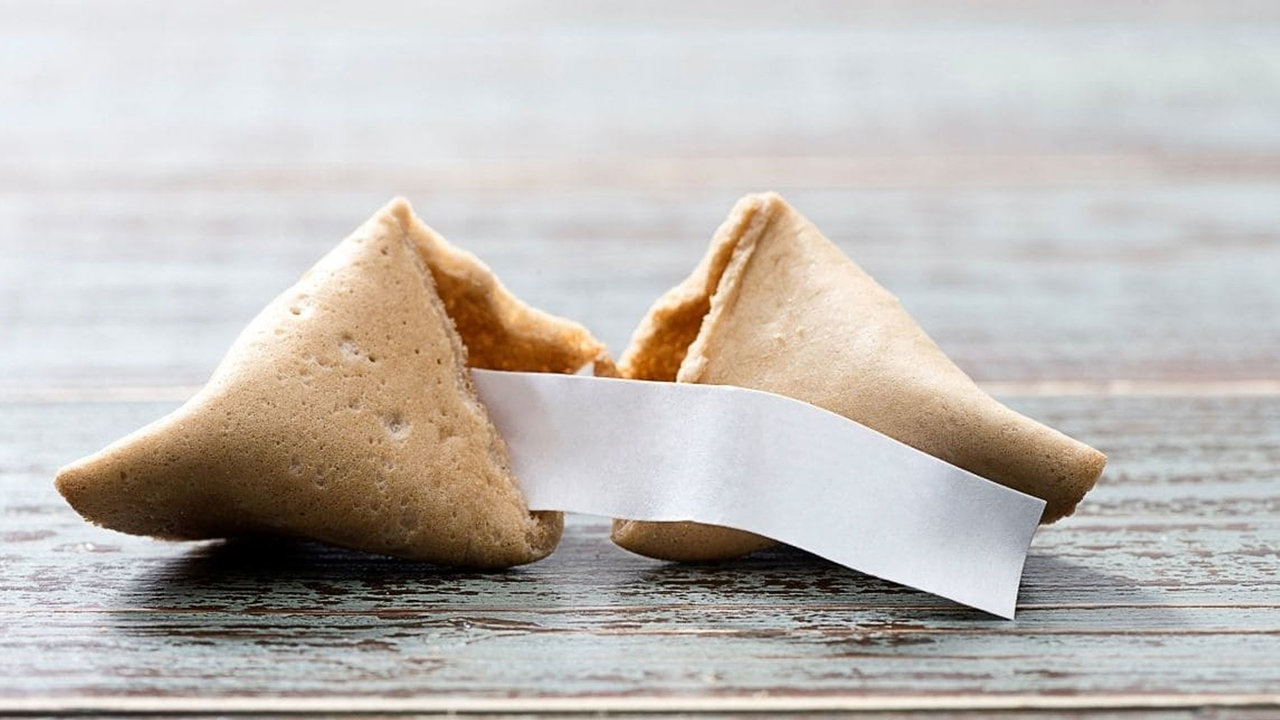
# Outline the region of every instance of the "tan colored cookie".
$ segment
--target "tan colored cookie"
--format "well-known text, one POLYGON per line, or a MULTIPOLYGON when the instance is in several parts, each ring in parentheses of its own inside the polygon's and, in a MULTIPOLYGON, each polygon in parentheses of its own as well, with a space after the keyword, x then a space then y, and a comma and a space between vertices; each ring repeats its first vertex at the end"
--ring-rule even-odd
POLYGON ((463 340, 479 343, 486 366, 569 372, 593 360, 603 349, 581 326, 530 309, 511 296, 477 259, 452 247, 414 217, 408 204, 399 198, 381 210, 263 310, 240 335, 204 389, 174 413, 59 471, 56 488, 87 519, 114 530, 169 539, 193 539, 267 533, 307 538, 362 550, 451 565, 502 567, 534 561, 552 552, 562 532, 562 515, 550 511, 531 514, 510 470, 506 447, 472 390, 463 340), (461 340, 448 314, 450 307, 462 308, 461 340), (501 358, 500 341, 513 338, 514 355, 501 358), (451 297, 441 300, 433 273, 451 297))
POLYGON ((469 367, 498 370, 574 373, 595 359, 604 360, 604 347, 581 325, 528 306, 510 293, 484 263, 470 253, 455 247, 409 212, 406 227, 417 248, 426 261, 446 310, 466 347, 469 367))
MULTIPOLYGON (((833 411, 974 473, 1047 501, 1042 523, 1068 516, 1099 476, 1105 463, 1104 454, 1001 405, 979 388, 943 354, 894 297, 841 252, 817 228, 774 193, 742 198, 716 234, 707 254, 689 278, 660 298, 640 325, 620 363, 626 378, 737 385, 786 395, 833 411)), ((619 520, 614 523, 613 540, 625 549, 658 558, 689 561, 731 558, 770 546, 772 540, 738 530, 687 523, 654 523, 619 520)))

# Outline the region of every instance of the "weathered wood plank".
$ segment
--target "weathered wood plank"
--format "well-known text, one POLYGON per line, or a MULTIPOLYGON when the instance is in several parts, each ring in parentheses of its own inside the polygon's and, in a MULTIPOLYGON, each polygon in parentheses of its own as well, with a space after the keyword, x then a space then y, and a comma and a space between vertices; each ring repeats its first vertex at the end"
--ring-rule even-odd
POLYGON ((629 555, 608 544, 603 521, 574 517, 561 549, 546 561, 505 573, 461 573, 297 543, 173 545, 109 533, 84 524, 54 494, 47 480, 56 465, 163 411, 169 404, 0 405, 0 679, 0 694, 94 698, 122 694, 233 696, 257 693, 439 695, 646 695, 732 696, 754 692, 928 697, 1010 693, 1070 694, 1201 693, 1235 697, 1280 688, 1279 516, 1274 505, 1280 442, 1280 398, 1091 398, 1014 399, 1018 408, 1062 425, 1112 453, 1111 471, 1077 516, 1040 532, 1029 558, 1018 621, 1004 622, 786 550, 721 567, 670 566, 629 555))
MULTIPOLYGON (((1163 182, 1126 188, 1036 188, 795 190, 788 196, 905 302, 960 365, 983 380, 1088 379, 1275 379, 1280 355, 1280 286, 1274 280, 1280 257, 1280 192, 1280 176, 1249 188, 1226 177, 1200 183, 1163 182)), ((280 192, 57 193, 28 198, 0 195, 0 387, 198 384, 250 317, 391 194, 376 192, 295 194, 280 192)), ((487 260, 512 288, 539 306, 581 320, 619 351, 651 300, 689 271, 738 192, 737 188, 636 193, 621 190, 420 194, 418 209, 428 221, 487 260)))
MULTIPOLYGON (((62 709, 142 711, 129 700, 222 702, 150 709, 211 714, 297 709, 308 701, 409 699, 437 712, 451 695, 498 703, 560 696, 580 710, 632 709, 665 697, 688 704, 666 710, 750 709, 742 701, 842 701, 817 709, 1035 707, 1062 717, 1116 717, 1155 707, 1151 717, 1272 717, 1280 703, 1280 396, 1280 284, 1280 6, 1273 2, 1189 3, 936 0, 848 3, 814 12, 788 4, 679 2, 638 5, 378 2, 319 10, 311 4, 0 3, 0 303, 0 397, 58 397, 57 388, 158 390, 201 382, 239 329, 259 307, 392 193, 408 194, 428 221, 490 262, 515 290, 540 306, 584 321, 617 350, 651 299, 686 272, 737 194, 779 188, 898 295, 963 367, 984 381, 1143 381, 1273 388, 1270 397, 1013 397, 1014 405, 1108 451, 1111 469, 1078 516, 1041 531, 1029 556, 1019 619, 1009 624, 785 550, 722 567, 668 567, 611 547, 602 520, 573 518, 561 549, 547 561, 503 574, 458 573, 296 543, 168 545, 88 527, 51 490, 53 469, 162 413, 171 403, 0 403, 0 713, 25 700, 72 703, 62 709)), ((311 711, 387 710, 389 706, 315 705, 311 711)), ((489 710, 554 712, 551 706, 493 704, 489 710)))
MULTIPOLYGON (((1276 708, 1261 706, 1254 707, 1214 706, 1207 702, 1205 706, 1177 708, 1173 710, 1149 710, 1149 702, 1145 711, 1140 708, 1052 708, 1052 716, 1068 720, 1134 720, 1136 716, 1146 720, 1274 720, 1276 708)), ((987 720, 994 715, 992 710, 846 711, 822 711, 822 715, 834 720, 855 717, 862 720, 906 720, 927 717, 931 720, 987 720)), ((458 717, 458 712, 392 712, 385 710, 378 712, 356 711, 366 720, 402 720, 408 717, 458 717)), ((467 712, 466 716, 476 720, 519 720, 542 715, 527 711, 521 712, 467 712)), ((697 714, 707 720, 738 720, 761 716, 759 711, 733 712, 710 711, 697 714)), ((1039 710, 1000 710, 996 716, 1001 720, 1034 720, 1046 716, 1039 710)), ((652 719, 654 712, 627 711, 609 712, 608 717, 619 720, 639 720, 652 719)), ((779 720, 805 720, 814 715, 814 710, 803 712, 793 710, 768 713, 779 720)), ((183 710, 183 717, 229 716, 226 708, 209 708, 203 711, 183 710)), ((136 715, 137 708, 110 713, 119 720, 144 720, 156 715, 136 715)), ((324 711, 308 712, 307 716, 328 720, 351 716, 351 714, 338 714, 334 707, 324 711)), ((282 717, 297 716, 296 712, 277 715, 272 712, 252 712, 252 717, 282 717)), ((558 709, 545 715, 567 716, 566 711, 558 709)), ((31 714, 32 719, 61 716, 31 714)))
POLYGON ((908 708, 900 699, 857 695, 778 698, 762 693, 746 697, 725 697, 702 700, 681 697, 659 698, 446 698, 284 698, 262 697, 226 698, 171 698, 121 697, 100 699, 92 704, 36 698, 8 702, 18 715, 38 717, 58 712, 59 716, 98 713, 124 718, 163 715, 281 717, 304 715, 315 717, 432 717, 521 718, 545 716, 569 717, 589 715, 628 718, 664 716, 722 718, 761 717, 807 718, 819 713, 827 717, 906 718, 1045 717, 1048 710, 1053 717, 1109 719, 1120 718, 1256 718, 1276 707, 1268 696, 1120 696, 1093 699, 1088 707, 1067 705, 1075 699, 1058 696, 996 696, 938 697, 908 708))
POLYGON ((132 3, 3 4, 1 106, 23 109, 0 118, 0 387, 199 383, 248 316, 393 192, 410 194, 430 221, 489 260, 516 289, 539 305, 583 320, 618 350, 649 301, 687 270, 736 194, 764 187, 781 188, 905 301, 963 366, 982 379, 1273 378, 1280 359, 1280 297, 1270 276, 1279 259, 1280 79, 1274 4, 1266 3, 1038 3, 856 3, 809 16, 757 2, 735 13, 683 2, 644 11, 503 3, 479 6, 387 3, 317 12, 303 4, 147 7, 132 3))
POLYGON ((430 158, 458 160, 622 156, 653 157, 1040 152, 1280 152, 1278 28, 1272 3, 1057 3, 1041 0, 1031 3, 860 3, 802 11, 754 1, 729 12, 713 3, 662 2, 634 11, 558 4, 484 3, 470 10, 443 3, 380 2, 318 12, 305 3, 256 4, 6 3, 2 8, 11 55, 0 102, 23 110, 0 118, 0 136, 11 178, 34 168, 44 175, 99 173, 144 165, 185 169, 267 163, 398 165, 430 158))

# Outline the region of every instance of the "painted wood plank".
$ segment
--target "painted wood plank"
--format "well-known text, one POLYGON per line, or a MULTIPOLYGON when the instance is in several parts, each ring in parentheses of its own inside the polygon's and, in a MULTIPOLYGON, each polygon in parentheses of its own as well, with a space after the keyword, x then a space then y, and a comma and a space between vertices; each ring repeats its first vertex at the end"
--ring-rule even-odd
POLYGON ((979 717, 996 708, 1040 708, 1018 716, 1271 717, 1280 705, 1280 554, 1279 314, 1280 220, 1280 7, 1272 2, 854 2, 821 9, 754 1, 729 14, 721 4, 682 1, 631 7, 556 3, 371 3, 319 11, 311 4, 0 3, 0 108, 0 159, 0 710, 231 713, 280 711, 559 712, 927 709, 941 717, 979 717), (538 305, 582 320, 618 349, 650 300, 687 271, 736 194, 769 186, 782 190, 904 301, 963 367, 998 388, 1088 389, 1095 397, 1010 397, 1014 405, 1108 451, 1111 470, 1077 516, 1040 532, 1029 558, 1020 619, 1008 624, 784 550, 724 567, 667 567, 612 548, 601 520, 574 518, 559 553, 543 563, 502 574, 457 573, 295 543, 172 545, 111 534, 85 525, 50 490, 53 469, 159 414, 172 403, 2 403, 2 398, 69 398, 80 392, 171 398, 205 377, 238 328, 268 299, 392 193, 408 194, 428 221, 489 260, 512 287, 538 305), (1133 381, 1166 397, 1106 397, 1133 381))
MULTIPOLYGON (((786 194, 905 303, 960 365, 982 380, 1180 380, 1277 378, 1280 350, 1280 285, 1274 281, 1280 258, 1280 182, 1280 176, 1251 186, 1226 176, 1194 182, 1163 181, 1120 188, 797 189, 786 194)), ((28 197, 0 195, 0 388, 199 384, 249 317, 395 191, 391 185, 383 192, 291 193, 287 192, 49 193, 28 197)), ((488 261, 512 288, 538 306, 581 320, 618 351, 651 301, 697 263, 711 232, 743 188, 635 193, 625 190, 500 192, 425 192, 415 195, 423 218, 488 261)))
MULTIPOLYGON (((584 599, 623 592, 597 564, 598 588, 521 604, 504 596, 514 582, 480 583, 418 570, 400 583, 436 585, 439 595, 489 599, 490 604, 430 603, 343 612, 275 607, 294 578, 295 568, 269 559, 255 567, 247 559, 265 554, 258 548, 173 564, 168 574, 135 580, 205 603, 188 611, 139 608, 3 611, 4 695, 87 696, 146 693, 168 696, 279 693, 317 695, 407 694, 536 695, 865 693, 898 696, 1026 692, 1059 694, 1202 693, 1225 695, 1272 691, 1278 680, 1276 609, 1147 607, 1081 609, 1025 608, 1016 624, 999 623, 954 609, 836 602, 830 608, 796 607, 756 589, 757 603, 699 601, 663 606, 584 607, 584 599), (250 607, 217 609, 217 604, 237 595, 250 607)), ((682 594, 681 574, 698 594, 732 597, 753 591, 748 586, 684 570, 638 574, 630 589, 637 594, 682 594)), ((294 557, 320 596, 341 597, 355 581, 376 587, 383 573, 369 567, 333 572, 304 553, 294 557)), ((787 569, 736 568, 736 576, 751 575, 800 590, 813 574, 794 558, 787 569)), ((554 578, 524 575, 520 583, 556 586, 554 578)))
POLYGON ((877 718, 961 717, 1045 717, 1048 710, 1056 717, 1083 718, 1189 718, 1263 717, 1275 707, 1267 697, 1175 696, 1127 696, 1089 699, 1091 707, 1068 706, 1077 699, 1051 696, 969 696, 960 704, 950 697, 915 700, 911 710, 901 699, 862 696, 782 698, 759 694, 742 698, 709 698, 701 701, 687 698, 450 698, 442 700, 421 697, 405 698, 161 698, 131 697, 103 698, 92 704, 34 698, 9 702, 15 713, 40 717, 40 713, 59 712, 62 716, 109 712, 115 718, 159 715, 283 717, 287 716, 350 717, 458 716, 514 718, 518 717, 592 715, 629 718, 696 714, 701 717, 720 718, 758 717, 762 714, 784 717, 812 717, 814 713, 877 718))
POLYGON ((23 110, 0 119, 0 136, 10 176, 129 173, 138 166, 192 169, 268 163, 401 165, 407 161, 620 156, 658 157, 1129 151, 1229 153, 1280 152, 1278 28, 1271 3, 1055 3, 1042 0, 1032 3, 851 3, 844 7, 783 8, 756 1, 729 12, 712 3, 647 3, 644 10, 584 9, 579 3, 485 3, 469 9, 445 3, 378 2, 320 12, 305 4, 178 4, 159 9, 139 3, 7 3, 2 7, 12 55, 0 102, 23 110))
POLYGON ((73 2, 4 5, 1 105, 24 109, 0 117, 0 386, 193 384, 202 380, 245 319, 393 192, 411 195, 431 222, 487 258, 515 288, 539 305, 583 320, 618 349, 650 300, 687 270, 736 194, 764 187, 782 188, 902 298, 965 368, 984 380, 1272 378, 1280 356, 1275 283, 1280 165, 1280 77, 1273 3, 1013 3, 856 3, 811 15, 760 2, 731 15, 709 4, 587 10, 575 4, 384 4, 321 13, 301 4, 167 7, 73 2))
POLYGON ((625 696, 734 697, 763 691, 773 696, 971 698, 978 695, 1114 697, 1196 694, 1238 698, 1280 687, 1280 555, 1280 515, 1275 508, 1280 450, 1280 398, 1014 398, 1019 409, 1060 424, 1112 453, 1112 469, 1078 515, 1041 531, 1032 547, 1017 621, 1001 622, 928 596, 852 573, 790 550, 723 566, 673 566, 630 555, 609 545, 603 521, 574 517, 561 549, 546 561, 505 573, 461 573, 292 542, 174 545, 114 534, 87 526, 56 497, 47 481, 55 466, 164 411, 168 404, 0 405, 0 677, 0 698, 27 696, 88 699, 143 693, 164 698, 226 697, 285 692, 313 697, 384 694, 429 697, 625 696))

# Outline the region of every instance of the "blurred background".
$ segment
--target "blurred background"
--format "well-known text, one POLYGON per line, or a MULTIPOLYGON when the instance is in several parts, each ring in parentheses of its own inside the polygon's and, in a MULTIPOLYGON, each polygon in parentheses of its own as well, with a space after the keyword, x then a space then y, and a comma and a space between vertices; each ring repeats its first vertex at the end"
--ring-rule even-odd
POLYGON ((751 190, 777 189, 899 297, 964 369, 987 383, 1241 382, 1276 377, 1280 345, 1280 2, 1009 1, 716 3, 683 2, 263 3, 0 2, 0 394, 171 392, 202 382, 241 327, 270 299, 391 196, 405 194, 428 223, 488 262, 514 291, 538 307, 582 321, 619 353, 650 301, 689 272, 736 197, 751 190))

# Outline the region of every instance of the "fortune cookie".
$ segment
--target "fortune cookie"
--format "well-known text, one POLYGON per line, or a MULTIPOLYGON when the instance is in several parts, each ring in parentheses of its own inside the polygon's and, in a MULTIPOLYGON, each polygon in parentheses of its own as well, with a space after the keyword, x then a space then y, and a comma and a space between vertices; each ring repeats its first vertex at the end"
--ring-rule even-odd
POLYGON ((175 412, 58 472, 55 483, 66 500, 86 519, 117 531, 169 539, 194 539, 265 533, 305 538, 361 550, 450 565, 504 567, 538 560, 554 550, 563 529, 560 512, 530 512, 510 469, 506 446, 474 393, 467 366, 572 373, 595 359, 604 349, 582 326, 529 308, 509 293, 477 258, 455 248, 416 218, 407 202, 398 198, 377 213, 264 309, 239 336, 205 387, 175 412))
MULTIPOLYGON (((1099 476, 1105 463, 1104 454, 1005 407, 983 391, 949 360, 892 295, 846 256, 810 222, 776 194, 751 195, 740 200, 714 236, 707 254, 688 278, 658 299, 640 325, 618 367, 622 376, 635 379, 735 385, 789 396, 835 412, 973 473, 1047 501, 1041 522, 1051 522, 1070 514, 1099 476)), ((689 522, 662 523, 615 520, 612 538, 622 548, 660 559, 699 561, 731 558, 767 547, 774 541, 744 531, 689 522)))

